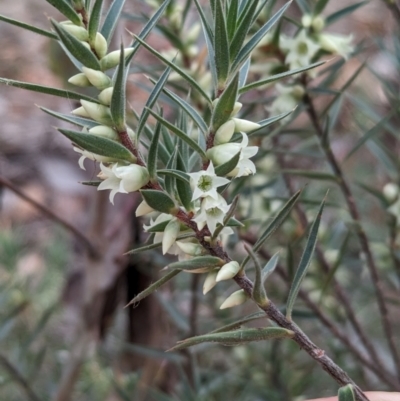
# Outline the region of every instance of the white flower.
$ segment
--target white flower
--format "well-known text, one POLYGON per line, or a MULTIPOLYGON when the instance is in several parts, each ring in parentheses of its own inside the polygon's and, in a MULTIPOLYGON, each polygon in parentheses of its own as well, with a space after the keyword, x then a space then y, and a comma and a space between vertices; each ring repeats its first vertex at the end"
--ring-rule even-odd
POLYGON ((311 60, 320 48, 320 45, 308 36, 306 30, 303 29, 295 38, 287 39, 283 40, 280 46, 283 51, 287 52, 285 63, 290 65, 290 69, 293 69, 307 66, 311 64, 311 60))
POLYGON ((100 178, 104 181, 98 186, 98 190, 102 190, 111 189, 110 196, 110 202, 114 204, 114 197, 117 192, 124 193, 134 192, 138 190, 148 183, 149 179, 149 174, 146 168, 133 164, 126 166, 121 166, 117 164, 113 164, 111 168, 105 166, 101 163, 100 165, 101 171, 98 176, 100 178))
POLYGON ((239 263, 235 261, 232 261, 222 266, 217 275, 216 280, 217 282, 230 279, 236 276, 240 269, 240 267, 239 263))
POLYGON ((223 164, 231 160, 240 151, 240 158, 236 168, 231 171, 227 176, 239 177, 254 174, 256 170, 254 163, 249 159, 255 155, 258 151, 258 146, 248 146, 248 136, 244 133, 242 133, 242 143, 228 143, 215 146, 207 151, 207 156, 217 165, 223 164))
POLYGON ((143 200, 138 206, 135 212, 135 215, 138 217, 143 216, 150 213, 154 212, 155 210, 152 208, 143 200))
POLYGON ((200 209, 193 220, 197 223, 198 229, 201 230, 206 224, 212 235, 214 232, 218 224, 223 224, 224 218, 230 207, 222 196, 218 194, 218 198, 207 197, 203 199, 200 209))
POLYGON ((73 149, 76 152, 81 154, 81 156, 79 159, 78 163, 81 169, 85 170, 84 163, 85 159, 87 158, 94 161, 108 163, 113 162, 116 160, 109 157, 99 155, 79 148, 74 146, 73 149))
POLYGON ((162 242, 162 253, 165 254, 169 251, 172 246, 176 241, 176 239, 180 232, 180 224, 177 218, 173 217, 168 223, 164 230, 162 242))
POLYGON ((353 39, 352 35, 346 36, 327 33, 323 33, 318 36, 319 45, 322 49, 330 53, 342 55, 341 56, 346 59, 353 51, 355 47, 351 44, 353 39))
POLYGON ((188 174, 190 177, 190 184, 193 192, 192 201, 193 201, 202 197, 210 197, 216 200, 218 199, 218 194, 216 188, 227 184, 230 182, 227 178, 219 177, 215 174, 213 163, 210 162, 207 170, 188 174))
POLYGON ((218 272, 218 270, 213 270, 209 272, 204 282, 203 289, 203 294, 206 295, 217 283, 216 279, 218 272))

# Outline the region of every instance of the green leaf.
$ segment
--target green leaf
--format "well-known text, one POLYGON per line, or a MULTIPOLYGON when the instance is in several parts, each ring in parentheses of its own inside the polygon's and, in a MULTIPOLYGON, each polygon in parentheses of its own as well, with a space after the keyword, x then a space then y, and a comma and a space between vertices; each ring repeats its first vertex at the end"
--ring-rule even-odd
POLYGON ((211 99, 195 80, 174 63, 163 56, 157 51, 150 46, 140 38, 138 36, 134 35, 137 41, 151 53, 159 59, 169 66, 176 72, 196 90, 202 95, 209 104, 211 104, 211 99))
POLYGON ((89 43, 94 43, 98 30, 100 22, 101 14, 102 12, 103 0, 96 0, 90 14, 89 24, 88 25, 89 43))
POLYGON ((152 108, 156 102, 168 79, 171 69, 170 67, 167 67, 157 82, 146 103, 139 120, 138 124, 136 138, 137 136, 137 144, 139 141, 140 135, 147 121, 149 114, 148 109, 152 108))
POLYGON ((233 61, 240 51, 246 38, 252 24, 253 20, 253 16, 257 8, 258 1, 248 1, 244 10, 243 10, 239 24, 236 29, 232 40, 230 46, 230 53, 231 61, 233 61))
POLYGON ((203 27, 205 30, 207 34, 206 36, 208 36, 212 44, 213 42, 214 44, 213 32, 211 27, 208 22, 206 18, 203 10, 203 6, 201 5, 200 4, 198 0, 194 0, 195 2, 196 7, 200 17, 203 27))
POLYGON ((96 121, 91 120, 76 116, 70 114, 66 114, 60 113, 54 111, 43 107, 39 107, 42 111, 59 119, 73 124, 82 127, 92 128, 99 125, 96 121))
POLYGON ((246 316, 243 318, 212 331, 209 334, 224 332, 230 331, 239 328, 243 325, 249 322, 263 318, 267 318, 267 317, 264 311, 260 311, 262 312, 256 312, 246 316))
POLYGON ((272 274, 276 267, 279 259, 279 254, 280 252, 279 251, 274 254, 264 267, 262 271, 262 279, 263 283, 265 283, 269 276, 272 274))
POLYGON ((297 296, 300 289, 301 284, 306 274, 307 269, 311 261, 313 255, 317 240, 317 236, 320 222, 324 206, 325 198, 321 204, 318 214, 311 227, 309 236, 298 267, 295 274, 289 294, 286 306, 286 316, 289 321, 291 321, 294 304, 297 296))
MULTIPOLYGON (((176 179, 176 187, 178 195, 182 205, 183 205, 187 211, 193 209, 192 204, 192 192, 190 184, 190 180, 176 179)), ((178 153, 177 164, 177 168, 181 174, 185 174, 184 170, 186 169, 181 155, 178 153)))
POLYGON ((341 19, 345 16, 353 12, 360 7, 368 3, 368 1, 361 1, 361 2, 350 5, 339 10, 337 12, 333 13, 326 17, 325 22, 325 26, 327 26, 341 19))
POLYGON ((329 0, 318 0, 314 7, 313 12, 313 14, 317 16, 318 15, 322 13, 322 12, 325 8, 329 0))
POLYGON ((188 260, 178 262, 174 262, 168 265, 169 268, 173 270, 186 270, 191 271, 204 268, 210 268, 221 267, 225 262, 221 259, 217 257, 211 256, 198 256, 188 260))
POLYGON ((238 18, 238 10, 239 0, 232 0, 229 5, 229 8, 227 17, 227 21, 226 26, 227 24, 227 30, 229 41, 231 41, 236 31, 236 26, 238 18))
POLYGON ((157 177, 158 147, 161 130, 161 124, 157 123, 152 140, 149 147, 147 164, 147 168, 149 173, 150 179, 151 182, 157 181, 157 177))
POLYGON ((49 38, 58 40, 58 36, 53 33, 49 31, 38 28, 20 21, 15 20, 2 15, 0 15, 0 21, 2 21, 19 27, 30 31, 49 38))
POLYGON ((238 86, 239 74, 236 75, 230 82, 223 92, 214 108, 212 118, 212 129, 215 134, 219 127, 227 121, 230 117, 234 107, 237 98, 238 90, 238 86))
POLYGON ((224 7, 223 8, 222 0, 215 0, 215 7, 214 44, 214 58, 216 67, 217 75, 219 86, 223 86, 228 77, 230 67, 229 46, 228 32, 227 31, 224 7))
POLYGON ((85 95, 76 92, 50 87, 39 85, 29 83, 25 82, 8 79, 0 78, 0 83, 3 83, 7 85, 40 93, 51 95, 68 99, 73 100, 82 100, 80 99, 91 101, 89 102, 99 103, 99 101, 95 99, 85 95))
POLYGON ((295 169, 286 169, 281 171, 282 173, 287 174, 288 174, 314 179, 326 181, 335 181, 336 183, 337 179, 336 176, 330 173, 321 172, 315 171, 301 170, 295 169))
POLYGON ((171 176, 177 179, 187 183, 190 183, 189 175, 181 171, 173 169, 162 169, 157 171, 157 173, 161 175, 171 176))
POLYGON ((202 158, 206 158, 206 155, 203 149, 201 149, 197 143, 189 137, 182 131, 150 109, 148 109, 149 113, 158 121, 165 126, 165 127, 176 135, 185 142, 194 150, 199 153, 202 158))
POLYGON ((216 175, 220 176, 224 176, 231 172, 234 168, 235 169, 239 162, 241 151, 240 151, 235 155, 230 160, 225 163, 215 167, 215 171, 216 175))
POLYGON ((244 226, 233 217, 236 210, 239 199, 239 195, 236 195, 231 204, 230 207, 223 220, 223 224, 218 224, 214 233, 212 236, 212 240, 213 240, 217 239, 219 235, 225 226, 229 225, 231 226, 244 226), (228 223, 232 222, 232 224, 228 223), (236 225, 236 223, 240 224, 236 225))
POLYGON ((86 150, 94 153, 99 155, 109 157, 118 160, 125 160, 131 162, 135 162, 136 160, 135 156, 126 148, 118 142, 105 138, 100 137, 95 135, 63 129, 58 128, 59 133, 60 132, 74 143, 86 150))
POLYGON ((251 53, 258 44, 268 32, 281 17, 291 3, 291 1, 289 1, 265 24, 258 30, 240 51, 233 61, 231 68, 231 73, 235 73, 247 59, 251 53))
POLYGON ((160 212, 168 214, 174 214, 177 210, 175 203, 171 197, 164 192, 157 190, 140 190, 141 194, 148 205, 152 208, 160 212))
POLYGON ((250 257, 253 261, 255 268, 255 276, 253 289, 252 293, 252 297, 254 300, 261 308, 267 306, 269 302, 265 291, 264 284, 262 276, 262 269, 259 261, 256 255, 251 248, 246 245, 245 244, 245 248, 250 257))
POLYGON ((251 58, 249 57, 240 69, 239 76, 238 88, 240 89, 245 85, 250 67, 251 63, 251 58))
POLYGON ((355 397, 354 386, 351 384, 349 384, 345 386, 340 388, 338 392, 338 401, 356 401, 356 395, 355 397))
POLYGON ((81 41, 76 38, 64 29, 62 25, 51 19, 51 22, 55 29, 58 35, 60 40, 68 51, 81 63, 85 66, 92 69, 97 70, 101 70, 100 64, 98 60, 91 50, 84 46, 81 41))
POLYGON ((64 0, 46 0, 47 2, 53 6, 68 19, 76 25, 81 26, 81 21, 79 16, 72 6, 64 0))
POLYGON ((125 307, 127 307, 140 301, 150 295, 157 290, 163 285, 174 277, 181 272, 179 271, 181 270, 173 270, 151 285, 132 299, 125 307))
POLYGON ((190 338, 178 342, 178 345, 168 350, 167 352, 175 351, 187 348, 194 345, 207 342, 214 342, 223 345, 230 345, 228 346, 240 345, 255 341, 263 341, 271 339, 284 338, 290 338, 294 336, 294 332, 289 330, 277 327, 269 327, 265 328, 253 328, 236 330, 219 333, 211 333, 190 338))
POLYGON ((116 79, 114 85, 110 107, 111 115, 117 131, 121 132, 126 130, 126 86, 127 74, 125 71, 125 57, 123 45, 121 43, 120 54, 120 61, 118 66, 116 79))
POLYGON ((121 12, 125 2, 125 0, 114 0, 110 7, 108 11, 101 29, 101 33, 107 41, 109 45, 117 25, 121 12))
POLYGON ((299 73, 304 72, 317 67, 326 63, 326 61, 320 61, 312 64, 308 66, 299 68, 281 73, 272 76, 255 82, 253 82, 241 88, 239 91, 240 94, 244 93, 252 89, 257 88, 270 83, 299 73))
MULTIPOLYGON (((175 181, 176 183, 175 177, 171 175, 167 175, 165 179, 165 188, 169 194, 173 195, 174 197, 175 193, 175 181)), ((166 166, 167 171, 168 170, 172 170, 176 169, 177 159, 178 154, 179 150, 177 145, 173 151, 169 160, 166 166)), ((163 127, 162 128, 166 130, 167 135, 163 135, 164 139, 165 138, 170 135, 163 125, 163 127)))
POLYGON ((208 127, 204 120, 195 108, 186 101, 168 89, 163 87, 163 92, 173 101, 177 104, 179 108, 187 113, 190 118, 194 121, 202 133, 206 134, 208 130, 208 127))
MULTIPOLYGON (((260 128, 257 129, 247 134, 248 136, 249 137, 255 135, 265 135, 265 133, 260 133, 260 130, 281 120, 293 113, 293 110, 290 110, 290 111, 274 116, 267 118, 256 123, 260 125, 260 128)), ((270 132, 267 133, 270 134, 270 132)))

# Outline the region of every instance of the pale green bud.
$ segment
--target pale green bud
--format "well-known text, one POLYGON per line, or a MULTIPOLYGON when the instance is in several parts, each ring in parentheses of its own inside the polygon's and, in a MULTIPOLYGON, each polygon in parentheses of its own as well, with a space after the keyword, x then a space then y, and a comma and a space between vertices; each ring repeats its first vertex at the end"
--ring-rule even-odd
POLYGON ((176 243, 180 250, 186 254, 192 256, 199 256, 203 254, 204 253, 204 249, 201 245, 189 242, 184 242, 178 241, 176 243))
POLYGON ((216 281, 218 282, 221 281, 230 279, 236 276, 240 269, 240 267, 239 263, 235 261, 232 261, 222 266, 217 275, 216 281))
POLYGON ((303 86, 301 85, 294 85, 292 88, 292 92, 291 92, 294 97, 298 100, 302 99, 305 93, 305 90, 303 86))
POLYGON ((71 113, 71 114, 82 117, 86 118, 90 118, 90 116, 83 107, 78 107, 80 108, 74 109, 71 113))
MULTIPOLYGON (((100 61, 101 69, 104 71, 115 67, 119 64, 121 51, 120 50, 116 50, 116 51, 111 52, 103 57, 100 61)), ((127 48, 125 49, 124 50, 124 56, 127 57, 131 55, 133 51, 133 48, 127 48)))
POLYGON ((231 116, 232 117, 238 114, 242 107, 242 103, 238 102, 235 102, 234 107, 232 111, 231 116))
POLYGON ((233 118, 233 120, 235 123, 235 131, 238 132, 242 132, 247 133, 255 130, 261 127, 262 126, 258 124, 244 119, 233 118))
POLYGON ((136 210, 135 215, 138 217, 146 215, 152 212, 154 212, 154 209, 152 208, 143 200, 139 205, 136 210))
POLYGON ((233 293, 224 301, 220 307, 220 309, 224 309, 229 308, 240 305, 247 301, 248 297, 244 291, 245 290, 241 289, 233 293))
POLYGON ((179 221, 175 218, 172 218, 167 225, 164 231, 164 233, 162 243, 162 254, 166 254, 171 247, 175 242, 178 235, 179 235, 180 229, 180 225, 179 221))
POLYGON ((111 84, 111 79, 105 74, 103 72, 92 69, 86 67, 82 67, 82 70, 92 85, 101 90, 108 88, 111 84))
POLYGON ((325 26, 325 20, 322 16, 318 15, 319 16, 315 16, 312 22, 312 28, 313 28, 315 32, 320 32, 325 26))
POLYGON ((217 283, 216 279, 218 272, 217 270, 212 270, 214 271, 210 271, 206 277, 203 287, 203 294, 205 295, 213 288, 214 288, 217 283))
POLYGON ((212 108, 214 109, 216 106, 219 100, 219 98, 217 98, 213 100, 212 103, 212 108))
POLYGON ((108 126, 102 125, 100 125, 89 129, 89 133, 93 134, 94 135, 103 137, 109 139, 116 140, 118 139, 118 135, 116 131, 112 128, 108 126))
POLYGON ((96 52, 97 55, 101 60, 107 53, 108 46, 107 41, 101 33, 97 32, 94 43, 94 49, 96 52))
POLYGON ((400 193, 399 186, 393 183, 387 183, 383 188, 383 194, 387 201, 390 203, 394 202, 396 200, 400 193))
POLYGON ((91 51, 91 48, 88 42, 84 41, 81 41, 81 44, 85 46, 87 49, 91 51))
POLYGON ((220 126, 215 135, 214 144, 217 145, 229 142, 233 135, 235 130, 235 122, 231 119, 226 122, 220 126))
POLYGON ((186 41, 189 42, 187 43, 196 42, 199 36, 201 30, 201 26, 200 23, 195 23, 189 30, 186 35, 186 41))
POLYGON ((85 28, 72 24, 63 24, 63 29, 81 41, 87 41, 88 39, 88 32, 85 28))
POLYGON ((108 106, 111 104, 111 100, 114 89, 111 85, 110 87, 102 90, 97 97, 100 101, 102 103, 108 106))
POLYGON ((110 109, 107 107, 103 105, 91 102, 84 100, 80 100, 81 103, 86 112, 93 120, 97 121, 102 124, 105 125, 113 126, 113 121, 111 115, 110 109))
POLYGON ((70 83, 76 86, 82 87, 86 87, 91 86, 91 84, 87 77, 84 73, 80 73, 71 77, 68 81, 70 83))
POLYGON ((132 140, 134 143, 136 140, 136 134, 131 128, 127 127, 127 132, 129 136, 132 140))
POLYGON ((313 17, 309 14, 304 14, 301 20, 303 27, 307 28, 311 27, 311 25, 313 21, 313 17))

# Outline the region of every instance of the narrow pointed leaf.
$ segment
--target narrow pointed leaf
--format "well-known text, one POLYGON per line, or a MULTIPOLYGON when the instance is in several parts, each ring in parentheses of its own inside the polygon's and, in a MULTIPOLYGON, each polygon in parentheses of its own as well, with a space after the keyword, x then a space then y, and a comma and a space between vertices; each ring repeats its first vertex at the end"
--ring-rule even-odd
POLYGON ((232 0, 230 3, 228 12, 227 21, 227 29, 229 41, 231 41, 236 31, 236 26, 238 18, 238 12, 239 0, 232 0))
POLYGON ((353 385, 349 384, 345 386, 340 388, 338 392, 338 401, 356 401, 356 398, 353 385))
POLYGON ((165 126, 165 127, 176 135, 185 142, 194 150, 199 153, 202 158, 206 158, 206 155, 203 149, 201 149, 197 143, 189 137, 185 133, 163 118, 156 113, 149 109, 148 108, 149 113, 158 121, 165 126))
POLYGON ((262 278, 262 268, 258 259, 256 255, 251 248, 246 245, 245 244, 245 248, 250 257, 253 261, 255 268, 255 276, 253 289, 252 296, 255 302, 261 307, 267 306, 269 302, 267 297, 262 278))
POLYGON ((236 75, 231 81, 225 89, 214 108, 212 118, 212 129, 215 134, 219 127, 227 121, 230 117, 234 107, 237 98, 238 90, 238 86, 239 74, 236 75))
POLYGON ((360 1, 362 2, 355 3, 341 9, 336 12, 333 13, 326 17, 325 22, 326 26, 331 24, 341 19, 345 16, 353 12, 360 7, 368 3, 368 1, 360 1))
POLYGON ((256 312, 246 316, 236 321, 219 328, 214 330, 208 334, 225 332, 237 329, 241 327, 243 325, 249 322, 263 318, 267 318, 267 316, 264 311, 260 311, 262 312, 256 312))
POLYGON ((230 64, 229 49, 229 42, 227 29, 226 24, 224 6, 223 8, 222 0, 215 0, 215 14, 214 37, 215 62, 217 74, 219 85, 223 85, 228 77, 230 64))
POLYGON ((292 76, 299 73, 304 72, 317 67, 326 63, 326 61, 319 61, 308 66, 299 68, 281 73, 272 76, 255 82, 253 82, 241 88, 239 91, 240 94, 244 93, 252 89, 257 88, 270 83, 287 77, 292 76))
POLYGON ((82 127, 92 128, 99 125, 100 124, 95 121, 80 117, 69 114, 59 113, 49 109, 43 107, 39 107, 42 111, 59 119, 73 124, 82 127))
POLYGON ((0 78, 0 83, 6 84, 6 85, 28 90, 31 91, 41 93, 74 100, 82 100, 80 99, 91 101, 89 102, 99 103, 99 101, 91 97, 75 92, 56 88, 39 85, 25 82, 8 79, 0 78))
POLYGON ((282 170, 282 173, 288 174, 314 179, 326 181, 337 181, 337 180, 336 176, 330 173, 321 172, 315 171, 302 170, 294 169, 284 169, 286 170, 282 170))
POLYGON ((240 69, 239 76, 238 89, 239 87, 239 93, 241 93, 240 90, 245 85, 250 67, 251 63, 251 58, 249 57, 240 69))
POLYGON ((322 201, 318 214, 311 227, 309 236, 298 267, 295 274, 289 294, 286 306, 286 317, 291 321, 293 308, 297 296, 300 289, 301 284, 306 274, 307 269, 311 261, 313 255, 317 240, 317 236, 320 222, 324 206, 325 200, 322 201))
MULTIPOLYGON (((220 223, 217 227, 212 236, 212 240, 216 239, 219 235, 225 226, 232 220, 232 224, 236 219, 233 217, 236 210, 239 199, 239 195, 236 195, 229 209, 224 218, 222 226, 220 223)), ((243 225, 239 222, 238 221, 240 227, 241 226, 243 225)))
POLYGON ((261 135, 260 130, 281 120, 293 113, 293 110, 290 110, 290 111, 274 116, 268 118, 264 120, 257 122, 260 126, 261 127, 247 134, 248 136, 249 137, 255 135, 261 135))
POLYGON ((120 54, 120 61, 118 67, 117 74, 112 95, 111 103, 110 108, 112 118, 117 130, 121 132, 126 130, 126 86, 127 74, 125 71, 125 60, 124 49, 121 43, 120 54))
MULTIPOLYGON (((187 211, 193 209, 192 204, 192 192, 189 180, 176 179, 176 185, 177 193, 182 204, 187 211)), ((182 158, 181 154, 178 154, 177 165, 177 169, 180 170, 179 172, 186 175, 186 173, 182 170, 186 170, 186 167, 182 158)))
POLYGON ((137 41, 151 53, 167 65, 176 72, 196 90, 207 100, 207 102, 211 104, 211 99, 195 80, 174 63, 163 56, 157 51, 150 46, 140 38, 138 36, 134 35, 137 41))
POLYGON ((216 175, 220 176, 224 176, 231 172, 234 168, 235 169, 240 159, 241 151, 240 151, 235 155, 233 156, 231 160, 230 160, 225 163, 215 167, 215 171, 216 175))
POLYGON ((279 259, 279 254, 280 252, 279 251, 275 253, 264 267, 262 271, 262 279, 264 283, 265 283, 269 276, 272 274, 276 267, 279 259))
POLYGON ((99 27, 102 9, 103 4, 103 0, 96 0, 93 7, 91 11, 88 27, 89 41, 91 43, 93 43, 96 37, 99 27))
POLYGON ((314 15, 318 15, 323 11, 327 4, 329 0, 318 0, 314 7, 313 12, 314 15))
POLYGON ((60 40, 69 52, 81 63, 85 66, 92 69, 97 70, 101 70, 100 64, 98 60, 91 50, 86 47, 76 38, 68 32, 59 24, 55 21, 51 20, 52 24, 55 29, 60 40))
POLYGON ((114 32, 116 28, 121 12, 125 2, 125 0, 114 0, 110 7, 108 11, 101 29, 101 33, 107 41, 108 45, 112 38, 114 32))
POLYGON ((208 342, 214 342, 223 345, 227 345, 231 346, 236 345, 240 345, 256 341, 263 341, 271 339, 284 338, 293 338, 294 332, 289 330, 277 327, 269 327, 267 328, 254 328, 235 330, 226 332, 207 334, 194 337, 181 341, 174 347, 167 351, 169 352, 184 349, 197 344, 208 342))
POLYGON ((46 0, 47 2, 53 6, 68 19, 76 25, 80 26, 81 25, 81 21, 78 14, 77 13, 74 9, 67 1, 63 0, 46 0))
POLYGON ((190 183, 189 175, 181 171, 173 169, 162 169, 157 171, 158 174, 168 176, 172 176, 177 179, 187 183, 190 183))
POLYGON ((160 212, 168 214, 173 213, 177 210, 175 203, 171 197, 164 192, 157 190, 140 190, 141 194, 148 205, 152 208, 160 212))
POLYGON ((241 66, 250 55, 253 50, 262 39, 281 17, 292 2, 290 1, 283 6, 270 20, 259 29, 240 51, 233 61, 231 68, 232 73, 239 69, 241 66))
POLYGON ((52 39, 58 39, 58 36, 51 32, 46 30, 41 29, 36 27, 17 20, 12 19, 2 15, 0 15, 0 21, 2 21, 11 24, 38 34, 52 39))
POLYGON ((148 153, 147 168, 150 176, 150 180, 153 181, 157 180, 157 173, 158 149, 159 141, 161 130, 161 124, 157 123, 151 143, 149 149, 148 153))
POLYGON ((171 69, 170 67, 167 67, 155 85, 153 90, 150 95, 146 103, 139 120, 137 131, 137 141, 139 141, 140 135, 147 121, 149 114, 148 109, 152 108, 156 102, 168 79, 171 69))
POLYGON ((206 31, 208 36, 210 39, 211 43, 214 43, 213 32, 211 27, 208 22, 206 18, 203 10, 203 6, 201 5, 200 4, 198 0, 194 0, 198 12, 202 23, 206 31))
POLYGON ((140 301, 150 295, 178 274, 180 273, 180 270, 174 270, 170 272, 169 272, 164 276, 162 278, 158 280, 136 296, 126 305, 126 307, 136 303, 140 301))
POLYGON ((173 270, 196 270, 202 268, 211 268, 218 267, 222 266, 225 262, 221 259, 217 257, 211 256, 199 256, 185 261, 175 262, 168 265, 169 268, 173 270))
POLYGON ((60 132, 74 143, 86 150, 102 156, 113 158, 117 160, 124 160, 132 162, 135 162, 136 160, 135 156, 126 148, 118 142, 105 138, 100 137, 95 135, 89 134, 68 130, 62 129, 58 129, 60 132))

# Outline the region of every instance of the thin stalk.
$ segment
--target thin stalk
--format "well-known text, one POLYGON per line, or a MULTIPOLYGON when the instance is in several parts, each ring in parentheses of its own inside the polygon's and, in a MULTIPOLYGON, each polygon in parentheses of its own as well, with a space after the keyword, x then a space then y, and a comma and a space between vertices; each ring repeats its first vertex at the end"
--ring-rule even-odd
POLYGON ((346 201, 350 214, 355 223, 356 231, 360 244, 361 249, 366 258, 366 262, 374 287, 377 301, 381 317, 382 324, 385 334, 397 371, 400 378, 400 357, 395 343, 393 330, 389 318, 387 304, 384 295, 384 291, 383 284, 379 276, 377 267, 375 263, 366 233, 362 226, 362 221, 353 195, 349 185, 337 160, 333 153, 328 140, 324 140, 324 132, 319 120, 314 104, 310 96, 306 93, 303 100, 307 107, 307 111, 317 136, 320 141, 320 145, 324 152, 328 163, 337 179, 338 184, 346 201))

